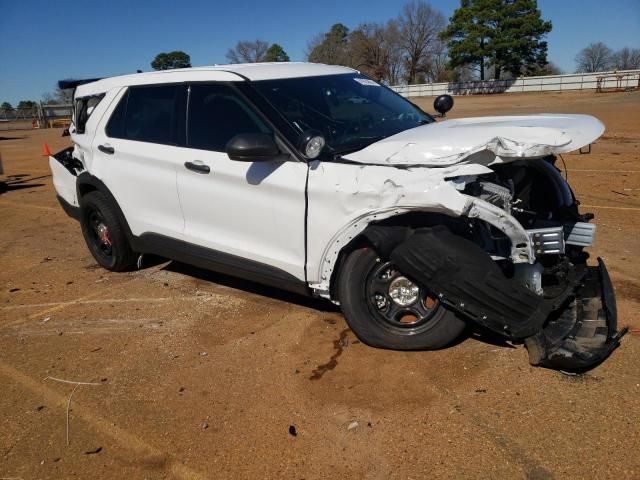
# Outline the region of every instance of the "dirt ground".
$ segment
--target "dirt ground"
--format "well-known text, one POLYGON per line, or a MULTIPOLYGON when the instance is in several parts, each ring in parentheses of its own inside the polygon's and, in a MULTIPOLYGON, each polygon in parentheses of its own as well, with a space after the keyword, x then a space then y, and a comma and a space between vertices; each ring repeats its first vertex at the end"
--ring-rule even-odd
MULTIPOLYGON (((131 273, 115 274, 98 268, 86 248, 77 223, 66 216, 56 202, 47 162, 40 152, 45 141, 54 152, 69 144, 59 130, 0 132, 0 150, 10 188, 0 196, 0 478, 189 478, 380 478, 640 478, 640 335, 628 334, 609 360, 585 376, 572 376, 529 366, 525 349, 475 331, 442 351, 405 353, 372 349, 358 342, 339 313, 329 305, 175 263, 156 263, 131 273), (77 387, 47 377, 93 383, 77 387), (67 446, 67 406, 72 393, 67 446)), ((595 212, 599 231, 592 255, 605 258, 617 290, 620 324, 640 329, 640 262, 635 256, 640 249, 640 92, 615 94, 567 93, 458 97, 450 117, 540 112, 592 113, 608 126, 590 155, 565 155, 569 179, 585 210, 595 212)), ((432 98, 417 101, 430 112, 432 98)))

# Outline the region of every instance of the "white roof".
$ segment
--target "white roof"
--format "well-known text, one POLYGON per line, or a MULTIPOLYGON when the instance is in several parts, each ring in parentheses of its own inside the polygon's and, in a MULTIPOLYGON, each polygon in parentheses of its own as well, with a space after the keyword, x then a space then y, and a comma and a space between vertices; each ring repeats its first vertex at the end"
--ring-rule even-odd
POLYGON ((112 77, 79 86, 76 92, 76 97, 102 93, 117 87, 136 85, 168 83, 191 81, 227 81, 262 80, 307 77, 336 74, 353 73, 353 69, 340 66, 299 62, 275 62, 273 63, 255 63, 220 65, 150 72, 112 77))

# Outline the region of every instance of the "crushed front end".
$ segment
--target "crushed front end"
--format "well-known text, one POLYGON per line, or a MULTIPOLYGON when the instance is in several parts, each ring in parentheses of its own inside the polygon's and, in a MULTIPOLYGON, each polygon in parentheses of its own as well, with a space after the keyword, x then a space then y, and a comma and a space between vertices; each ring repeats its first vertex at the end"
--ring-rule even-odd
POLYGON ((443 303, 460 314, 507 338, 525 343, 532 364, 568 371, 585 371, 602 362, 618 345, 626 330, 618 331, 615 295, 604 262, 599 258, 597 266, 587 266, 588 253, 583 250, 592 245, 596 227, 589 223, 593 215, 580 213, 572 191, 554 164, 556 157, 550 156, 542 160, 522 160, 490 167, 493 173, 452 179, 457 189, 470 200, 463 221, 416 227, 391 252, 390 257, 404 273, 429 290, 443 303))

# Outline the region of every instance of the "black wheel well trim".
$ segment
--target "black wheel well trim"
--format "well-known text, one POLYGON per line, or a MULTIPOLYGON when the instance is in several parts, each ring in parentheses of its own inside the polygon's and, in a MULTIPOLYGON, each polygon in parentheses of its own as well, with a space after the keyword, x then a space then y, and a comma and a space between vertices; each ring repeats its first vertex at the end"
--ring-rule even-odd
POLYGON ((371 248, 381 255, 386 258, 394 248, 406 238, 414 230, 414 226, 408 225, 390 225, 370 223, 362 232, 355 237, 339 251, 330 279, 329 286, 329 295, 332 300, 338 300, 337 290, 338 280, 344 263, 349 254, 359 248, 367 247, 371 248))
MULTIPOLYGON (((383 258, 388 258, 392 250, 412 234, 417 228, 430 227, 437 225, 446 225, 450 228, 455 224, 465 223, 469 221, 469 217, 463 216, 457 217, 438 212, 426 211, 418 211, 416 212, 407 212, 392 216, 380 221, 374 221, 369 223, 362 232, 357 235, 340 249, 330 277, 329 288, 329 296, 332 301, 339 301, 337 293, 337 286, 342 267, 347 256, 358 248, 367 247, 374 249, 383 258)), ((480 219, 475 220, 487 223, 480 219)))
POLYGON ((124 229, 126 237, 132 247, 134 248, 135 238, 123 213, 116 199, 107 186, 98 178, 85 171, 80 174, 77 178, 76 184, 78 203, 81 207, 82 202, 81 198, 90 192, 95 191, 102 193, 107 197, 114 207, 119 221, 124 229))

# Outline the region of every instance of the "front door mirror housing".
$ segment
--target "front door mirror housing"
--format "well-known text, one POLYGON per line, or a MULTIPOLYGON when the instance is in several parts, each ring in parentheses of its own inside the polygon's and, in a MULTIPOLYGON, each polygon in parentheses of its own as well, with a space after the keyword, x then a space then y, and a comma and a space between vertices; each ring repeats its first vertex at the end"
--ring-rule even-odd
POLYGON ((243 133, 235 136, 226 144, 226 152, 231 160, 249 162, 255 162, 268 161, 273 159, 281 153, 275 141, 272 136, 264 133, 243 133))

